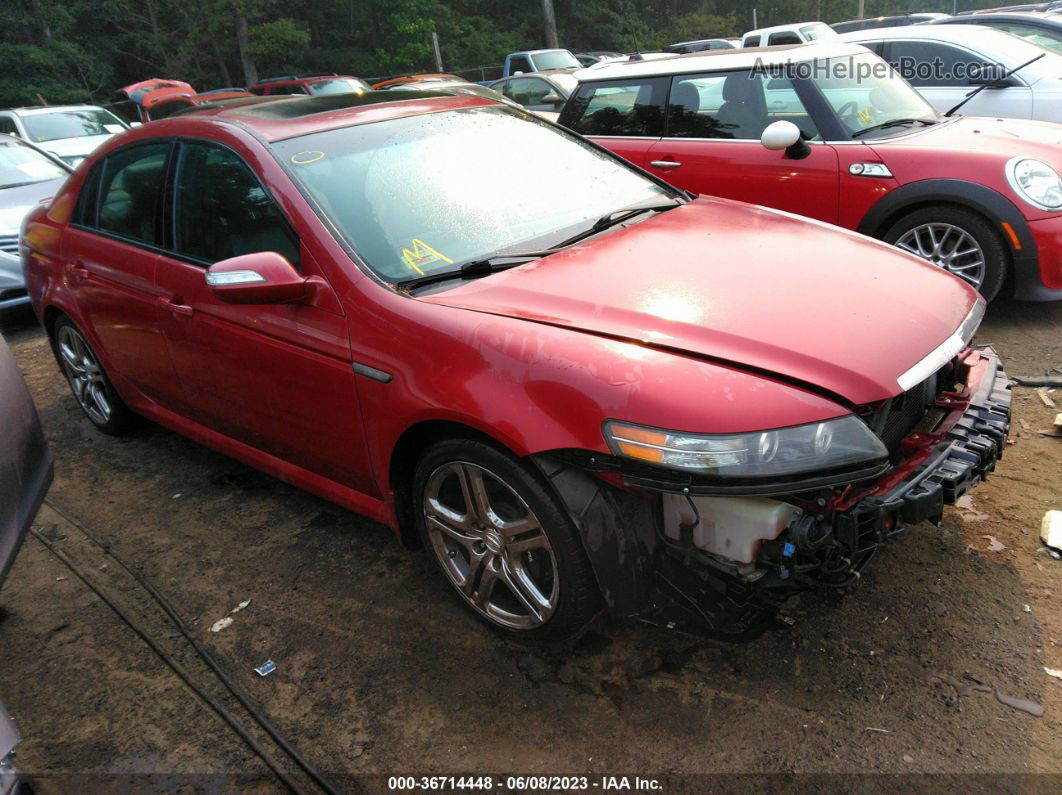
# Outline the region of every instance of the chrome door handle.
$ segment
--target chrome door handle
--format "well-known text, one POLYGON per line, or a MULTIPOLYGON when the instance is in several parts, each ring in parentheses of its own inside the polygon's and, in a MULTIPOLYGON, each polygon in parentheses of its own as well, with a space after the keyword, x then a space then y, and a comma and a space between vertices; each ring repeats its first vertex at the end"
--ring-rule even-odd
POLYGON ((680 167, 683 163, 675 161, 658 160, 649 161, 651 166, 659 168, 670 169, 680 167))

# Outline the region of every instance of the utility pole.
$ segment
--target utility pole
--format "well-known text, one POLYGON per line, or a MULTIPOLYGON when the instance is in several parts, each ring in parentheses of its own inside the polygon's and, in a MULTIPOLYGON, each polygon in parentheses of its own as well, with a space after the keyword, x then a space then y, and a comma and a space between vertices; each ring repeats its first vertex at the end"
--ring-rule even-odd
POLYGON ((443 69, 439 43, 437 32, 432 31, 431 35, 437 71, 437 72, 441 73, 443 69))
POLYGON ((859 0, 858 5, 858 10, 857 19, 863 19, 865 15, 865 0, 859 0))
POLYGON ((757 17, 757 13, 756 8, 752 8, 752 29, 758 29, 757 17))
POLYGON ((559 43, 556 25, 555 15, 552 0, 543 0, 543 7, 546 41, 547 48, 555 48, 559 47, 559 43))

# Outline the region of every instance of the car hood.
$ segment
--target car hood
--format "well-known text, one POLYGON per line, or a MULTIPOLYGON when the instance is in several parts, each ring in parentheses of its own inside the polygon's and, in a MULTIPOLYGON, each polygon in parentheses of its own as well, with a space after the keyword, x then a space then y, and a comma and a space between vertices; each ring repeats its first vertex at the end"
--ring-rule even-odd
POLYGON ((976 293, 958 279, 918 258, 861 235, 773 210, 715 198, 703 198, 528 264, 420 298, 433 303, 516 318, 624 339, 783 378, 838 397, 852 404, 870 403, 899 394, 898 377, 929 354, 959 328, 976 300, 976 293))
POLYGON ((865 139, 873 148, 885 151, 891 147, 927 147, 938 152, 964 150, 987 154, 997 154, 1007 159, 1020 154, 1041 154, 1050 162, 1062 162, 1058 156, 1059 148, 1062 143, 1062 126, 1054 123, 1019 119, 1003 119, 987 117, 962 116, 919 130, 912 134, 896 138, 865 139))
POLYGON ((60 158, 75 156, 80 157, 87 156, 103 143, 113 137, 114 133, 100 135, 58 139, 42 142, 36 145, 60 158))
POLYGON ((14 235, 19 233, 22 221, 29 211, 42 201, 54 196, 65 180, 55 179, 0 190, 0 236, 14 235))

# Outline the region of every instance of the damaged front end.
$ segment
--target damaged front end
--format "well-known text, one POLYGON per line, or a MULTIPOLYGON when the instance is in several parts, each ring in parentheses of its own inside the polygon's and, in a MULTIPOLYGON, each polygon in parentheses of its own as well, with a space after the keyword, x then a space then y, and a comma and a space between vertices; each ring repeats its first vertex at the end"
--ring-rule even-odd
POLYGON ((615 617, 632 617, 700 633, 735 638, 750 637, 770 625, 785 600, 795 592, 812 588, 842 588, 853 583, 884 540, 921 521, 940 522, 945 504, 950 504, 987 476, 1003 453, 1009 429, 1011 402, 1009 382, 993 349, 966 350, 897 397, 863 409, 858 415, 887 451, 889 459, 875 464, 768 483, 748 481, 722 485, 708 478, 584 451, 554 451, 535 458, 566 504, 581 534, 606 601, 615 617))

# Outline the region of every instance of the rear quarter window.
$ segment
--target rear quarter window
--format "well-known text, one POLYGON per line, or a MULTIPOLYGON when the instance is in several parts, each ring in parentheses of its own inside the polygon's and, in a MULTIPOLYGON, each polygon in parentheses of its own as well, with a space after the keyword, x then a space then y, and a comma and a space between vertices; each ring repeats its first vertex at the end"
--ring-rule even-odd
POLYGON ((564 125, 584 135, 597 136, 658 137, 663 134, 664 110, 663 106, 667 85, 667 78, 649 78, 645 79, 592 83, 583 83, 564 108, 560 121, 564 125))

